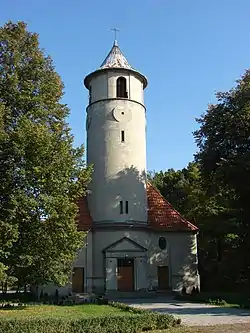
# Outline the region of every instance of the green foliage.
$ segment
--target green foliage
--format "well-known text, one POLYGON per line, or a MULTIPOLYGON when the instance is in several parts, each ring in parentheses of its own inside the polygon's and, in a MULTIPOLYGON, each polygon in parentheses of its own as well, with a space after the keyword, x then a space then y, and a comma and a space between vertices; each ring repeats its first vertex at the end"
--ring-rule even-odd
POLYGON ((53 65, 51 58, 45 55, 39 47, 38 35, 27 31, 26 25, 21 22, 14 24, 10 22, 0 29, 0 150, 3 157, 0 161, 1 178, 0 187, 0 262, 7 268, 6 275, 16 277, 19 285, 53 282, 59 285, 66 283, 71 269, 71 264, 74 259, 77 249, 83 245, 84 234, 77 232, 75 220, 77 212, 76 199, 85 194, 90 177, 91 170, 85 167, 83 159, 83 147, 73 148, 73 139, 66 121, 69 114, 69 108, 60 102, 63 92, 63 84, 53 65))
POLYGON ((151 174, 151 181, 160 191, 163 196, 172 204, 174 208, 181 212, 186 218, 195 223, 196 223, 200 216, 203 207, 202 202, 206 200, 203 190, 201 180, 199 165, 193 162, 189 163, 187 167, 179 170, 170 169, 164 172, 162 171, 153 174, 153 177, 151 174))
POLYGON ((246 71, 235 87, 228 92, 217 94, 217 103, 209 106, 207 111, 197 120, 201 127, 194 134, 199 149, 194 163, 190 163, 186 168, 176 171, 172 169, 151 175, 151 180, 158 188, 167 200, 185 217, 199 227, 199 262, 202 287, 208 290, 215 289, 233 290, 248 289, 250 285, 250 207, 249 203, 250 183, 250 71, 246 71))
POLYGON ((108 302, 109 305, 116 308, 120 309, 124 311, 129 312, 136 314, 143 314, 143 313, 145 314, 146 312, 151 313, 151 311, 148 311, 144 309, 140 309, 138 308, 132 307, 126 304, 118 302, 108 302))
POLYGON ((6 279, 7 278, 6 273, 7 267, 0 262, 0 282, 4 282, 6 279))
POLYGON ((250 259, 249 255, 250 247, 250 208, 249 204, 250 182, 250 71, 246 71, 244 75, 237 81, 237 85, 228 92, 217 94, 217 104, 209 105, 207 112, 198 119, 201 128, 194 133, 199 150, 195 158, 199 162, 203 179, 208 192, 212 195, 217 196, 223 196, 223 200, 227 199, 227 206, 230 207, 230 216, 226 216, 227 232, 224 239, 227 246, 231 250, 228 265, 232 273, 234 281, 237 285, 243 285, 248 289, 250 285, 250 259))
POLYGON ((199 227, 200 231, 198 236, 199 250, 199 268, 201 276, 202 289, 227 288, 235 287, 235 277, 231 271, 232 263, 229 264, 232 253, 237 248, 239 240, 237 233, 237 225, 235 218, 234 211, 230 205, 231 193, 222 187, 215 193, 210 193, 207 188, 206 183, 200 170, 200 166, 197 162, 192 162, 185 168, 176 171, 172 169, 162 172, 156 173, 151 177, 151 181, 160 191, 165 198, 187 219, 199 227))
MULTIPOLYGON (((9 333, 24 333, 28 332, 45 333, 55 333, 53 332, 68 333, 80 332, 89 333, 100 333, 98 332, 107 333, 111 332, 128 333, 133 333, 158 329, 165 329, 180 324, 180 321, 175 319, 172 315, 159 314, 142 310, 142 313, 127 313, 126 315, 120 314, 112 314, 105 316, 96 314, 95 316, 90 316, 78 318, 70 317, 72 318, 66 317, 36 318, 33 316, 20 319, 8 317, 0 317, 0 332, 9 333)), ((18 310, 22 312, 26 310, 18 310)), ((65 307, 59 307, 63 309, 65 307)), ((9 312, 13 310, 8 310, 9 312)))
POLYGON ((232 290, 249 289, 250 283, 250 207, 249 203, 250 183, 250 71, 246 71, 235 87, 228 92, 217 94, 217 103, 209 106, 207 111, 197 120, 201 127, 194 134, 198 148, 194 164, 190 163, 186 168, 176 171, 172 169, 151 175, 151 180, 158 188, 167 200, 185 217, 199 227, 199 262, 202 288, 208 290, 217 289, 232 290))
POLYGON ((16 303, 25 303, 29 302, 34 301, 36 300, 35 296, 31 293, 5 293, 7 294, 1 293, 0 296, 0 303, 7 303, 11 304, 16 303))

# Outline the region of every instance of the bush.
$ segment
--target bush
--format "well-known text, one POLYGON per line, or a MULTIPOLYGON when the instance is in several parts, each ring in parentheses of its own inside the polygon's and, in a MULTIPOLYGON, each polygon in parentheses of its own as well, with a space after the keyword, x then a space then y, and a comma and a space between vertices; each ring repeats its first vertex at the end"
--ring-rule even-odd
POLYGON ((14 319, 6 319, 0 318, 0 333, 79 333, 125 333, 134 333, 159 329, 166 329, 176 325, 180 322, 172 316, 168 315, 145 312, 144 314, 118 315, 99 317, 93 317, 71 320, 63 318, 38 319, 30 318, 20 320, 14 319))
POLYGON ((0 302, 20 303, 24 303, 34 301, 36 300, 36 298, 32 293, 28 292, 26 293, 0 293, 0 302))
POLYGON ((109 302, 108 304, 111 306, 118 308, 126 312, 130 312, 136 314, 142 314, 153 313, 149 310, 148 310, 132 307, 126 304, 117 302, 109 302))

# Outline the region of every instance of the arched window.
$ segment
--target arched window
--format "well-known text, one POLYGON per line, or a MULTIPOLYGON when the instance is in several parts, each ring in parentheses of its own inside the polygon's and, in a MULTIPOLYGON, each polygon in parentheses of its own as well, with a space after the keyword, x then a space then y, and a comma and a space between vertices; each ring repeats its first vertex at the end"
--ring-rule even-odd
POLYGON ((128 98, 128 96, 126 84, 126 79, 123 77, 119 77, 117 80, 116 85, 117 93, 117 97, 126 98, 128 98))

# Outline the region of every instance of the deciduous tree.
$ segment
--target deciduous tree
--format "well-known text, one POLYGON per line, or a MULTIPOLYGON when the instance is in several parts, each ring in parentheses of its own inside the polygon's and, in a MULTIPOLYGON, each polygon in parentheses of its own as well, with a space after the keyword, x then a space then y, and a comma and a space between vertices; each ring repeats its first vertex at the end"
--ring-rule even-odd
POLYGON ((22 21, 16 24, 9 22, 0 29, 0 150, 1 154, 0 165, 1 174, 0 191, 0 262, 7 267, 7 275, 16 277, 20 284, 37 284, 51 282, 62 284, 67 281, 77 249, 83 245, 83 234, 77 231, 76 222, 77 207, 75 203, 77 198, 85 194, 90 177, 91 170, 85 166, 83 158, 83 147, 73 148, 73 138, 66 120, 69 114, 69 108, 61 102, 64 86, 59 76, 56 72, 52 60, 40 48, 37 34, 29 32, 26 25, 22 21))

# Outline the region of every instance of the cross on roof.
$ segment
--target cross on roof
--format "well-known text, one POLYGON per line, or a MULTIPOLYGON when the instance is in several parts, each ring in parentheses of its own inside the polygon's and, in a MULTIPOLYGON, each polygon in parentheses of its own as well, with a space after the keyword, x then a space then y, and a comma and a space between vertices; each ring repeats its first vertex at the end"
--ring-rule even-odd
POLYGON ((117 39, 117 34, 120 30, 116 28, 113 28, 109 30, 115 31, 114 32, 114 41, 118 40, 117 39))

